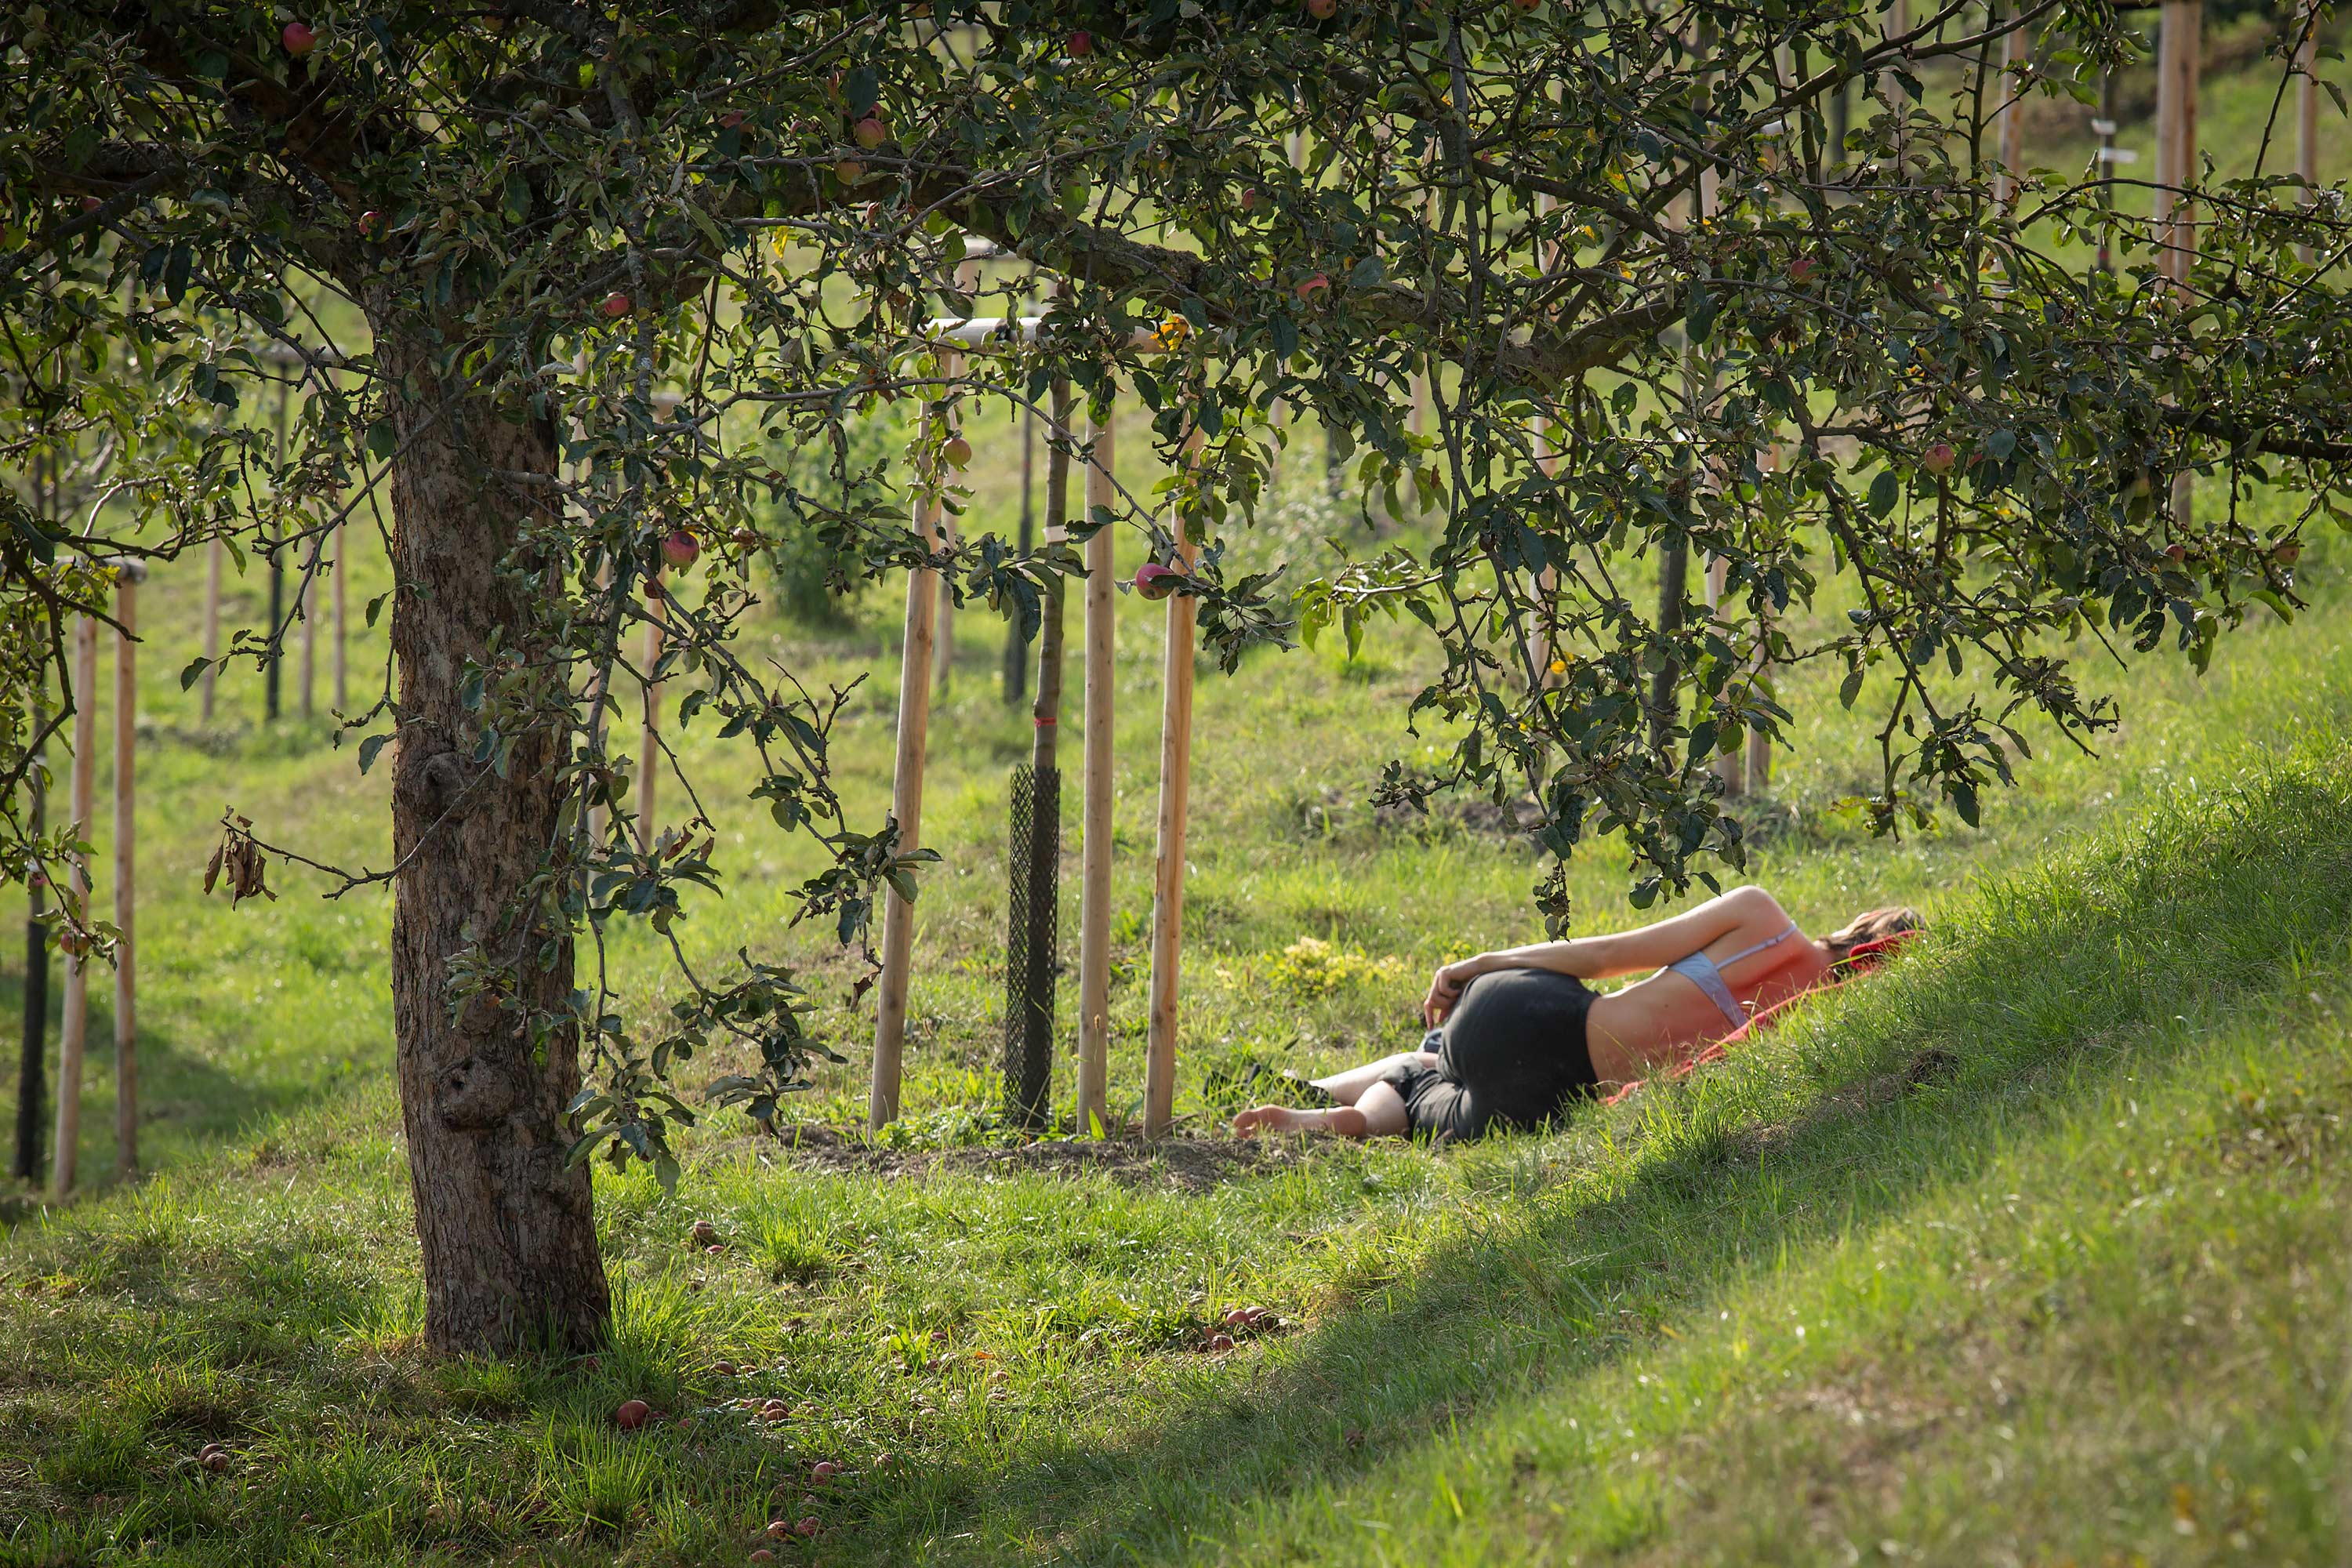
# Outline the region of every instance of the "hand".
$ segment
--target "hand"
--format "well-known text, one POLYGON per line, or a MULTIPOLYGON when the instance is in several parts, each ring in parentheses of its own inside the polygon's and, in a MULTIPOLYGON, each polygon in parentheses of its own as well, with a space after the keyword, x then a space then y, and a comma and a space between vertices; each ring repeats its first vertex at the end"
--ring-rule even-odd
POLYGON ((1435 1028, 1451 1014, 1468 983, 1483 972, 1479 958, 1472 958, 1441 966, 1435 973, 1423 1005, 1423 1012, 1426 1026, 1435 1028))

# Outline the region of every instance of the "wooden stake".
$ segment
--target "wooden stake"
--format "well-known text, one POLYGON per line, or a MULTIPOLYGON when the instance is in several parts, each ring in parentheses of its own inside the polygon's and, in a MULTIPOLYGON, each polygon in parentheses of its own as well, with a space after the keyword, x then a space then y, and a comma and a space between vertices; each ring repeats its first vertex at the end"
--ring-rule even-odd
MULTIPOLYGON (((1147 1047, 1144 1132, 1147 1137, 1164 1136, 1171 1128, 1178 1036, 1181 930, 1193 694, 1196 599, 1181 592, 1167 600, 1163 672, 1163 710, 1147 1047)), ((1188 537, 1183 521, 1171 515, 1171 531, 1177 535, 1177 567, 1189 574, 1197 558, 1197 544, 1188 537)), ((1204 435, 1196 427, 1185 444, 1188 458, 1201 447, 1204 435)))
POLYGON ((646 595, 647 616, 642 644, 642 668, 646 674, 644 719, 642 727, 636 805, 640 849, 649 854, 656 841, 655 819, 657 790, 657 759, 661 714, 660 682, 653 673, 665 647, 665 624, 667 586, 663 575, 658 574, 650 582, 659 586, 663 596, 646 595))
POLYGON ((207 726, 213 720, 218 668, 213 662, 219 655, 220 606, 225 545, 217 536, 209 542, 203 624, 203 652, 208 663, 200 679, 200 717, 207 726))
MULTIPOLYGON (((950 683, 954 653, 954 594, 943 580, 937 587, 935 647, 937 689, 944 693, 950 683)), ((959 263, 956 273, 957 289, 967 300, 973 298, 981 282, 981 262, 975 258, 959 263)), ((952 516, 941 506, 935 514, 935 525, 940 548, 951 548, 957 542, 957 529, 952 516)), ((940 380, 951 384, 961 375, 964 359, 960 354, 940 355, 940 380)))
MULTIPOLYGON (((1079 1016, 1076 1116, 1080 1132, 1108 1129, 1108 1054, 1112 841, 1114 833, 1114 653, 1116 617, 1112 530, 1103 528, 1086 541, 1084 679, 1085 713, 1079 971, 1079 1016)), ((1115 412, 1107 406, 1089 426, 1089 460, 1086 474, 1085 502, 1090 521, 1096 509, 1115 506, 1115 412)))
MULTIPOLYGON (((2315 74, 2316 66, 2317 0, 2305 6, 2299 24, 2303 30, 2296 53, 2297 86, 2297 174, 2306 193, 2306 205, 2317 199, 2317 86, 2315 74)), ((2298 257, 2305 266, 2314 265, 2314 250, 2309 245, 2297 246, 2298 257)))
MULTIPOLYGON (((71 1191, 76 1182, 82 1072, 88 1025, 88 955, 85 944, 77 941, 68 955, 62 1025, 52 1173, 52 1191, 60 1199, 71 1191)), ((76 840, 87 841, 92 828, 96 738, 97 623, 91 616, 76 617, 74 696, 76 708, 70 786, 72 833, 76 840)), ((89 914, 91 885, 87 857, 78 852, 69 857, 67 899, 69 920, 86 924, 89 914)))
MULTIPOLYGON (((935 637, 935 616, 940 595, 938 572, 924 567, 908 574, 893 784, 892 816, 898 828, 898 853, 908 854, 919 847, 935 637)), ((913 909, 893 888, 885 893, 881 964, 869 1102, 868 1128, 877 1131, 898 1116, 913 923, 913 909)), ((936 490, 919 488, 913 519, 915 531, 928 549, 939 549, 940 509, 936 490)))
POLYGON ((299 579, 297 590, 297 613, 301 622, 300 657, 299 673, 299 697, 301 714, 306 720, 314 716, 317 629, 315 591, 315 571, 305 571, 299 579))
POLYGON ((339 712, 347 710, 347 616, 345 552, 347 535, 346 525, 338 524, 334 537, 334 558, 332 567, 332 679, 334 709, 339 712))
POLYGON ((1996 174, 1994 195, 1996 207, 2006 212, 2014 205, 2023 169, 2021 144, 2022 121, 2021 101, 2022 72, 2030 58, 2029 27, 2021 24, 2013 25, 2003 39, 2004 69, 1998 79, 2000 105, 1997 111, 1999 170, 1996 174))
MULTIPOLYGON (((1714 772, 1722 780, 1727 796, 1738 797, 1747 794, 1747 775, 1741 753, 1736 751, 1717 755, 1713 763, 1714 772)), ((1705 575, 1706 601, 1711 611, 1719 608, 1727 579, 1727 561, 1719 555, 1709 555, 1705 575)))
POLYGON ((135 984, 135 848, 137 584, 145 577, 145 569, 135 561, 118 564, 118 636, 115 651, 113 820, 114 844, 113 912, 120 937, 115 972, 114 1007, 117 1174, 129 1176, 139 1167, 135 984))
MULTIPOLYGON (((2198 158, 2198 118, 2201 43, 2202 0, 2164 0, 2161 12, 2158 67, 2158 126, 2154 214, 2162 274, 2172 280, 2184 305, 2189 298, 2188 281, 2197 244, 2192 205, 2178 194, 2195 178, 2198 158)), ((2171 499, 2174 526, 2184 531, 2193 522, 2193 475, 2185 469, 2174 476, 2171 499)))

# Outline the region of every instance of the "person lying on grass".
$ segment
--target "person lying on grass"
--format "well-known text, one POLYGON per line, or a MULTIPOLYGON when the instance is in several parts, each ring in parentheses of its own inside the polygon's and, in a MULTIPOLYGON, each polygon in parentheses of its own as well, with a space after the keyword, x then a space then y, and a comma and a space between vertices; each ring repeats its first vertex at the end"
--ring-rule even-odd
POLYGON ((1425 1133, 1442 1141, 1476 1137, 1493 1128, 1532 1128, 1605 1087, 1635 1080, 1745 1026, 1752 1015, 1870 966, 1922 925, 1906 906, 1874 909, 1822 939, 1808 939, 1769 891, 1751 886, 1731 890, 1679 915, 1635 931, 1486 952, 1438 968, 1422 1007, 1428 1032, 1421 1047, 1301 1085, 1323 1096, 1319 1109, 1262 1105, 1235 1116, 1234 1131, 1327 1131, 1351 1138, 1425 1133), (1585 983, 1655 968, 1656 973, 1612 992, 1597 993, 1585 983))

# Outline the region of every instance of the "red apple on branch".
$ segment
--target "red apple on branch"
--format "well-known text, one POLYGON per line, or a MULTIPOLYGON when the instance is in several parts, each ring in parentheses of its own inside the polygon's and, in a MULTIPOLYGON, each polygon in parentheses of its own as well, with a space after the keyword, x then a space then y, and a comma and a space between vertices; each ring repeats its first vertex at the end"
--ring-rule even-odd
POLYGON ((1792 260, 1788 270, 1788 275, 1792 281, 1801 285, 1809 280, 1817 268, 1818 263, 1812 257, 1801 255, 1792 260))
POLYGON ((854 124, 853 136, 859 146, 867 150, 876 149, 888 140, 890 132, 886 123, 877 114, 869 114, 854 124))
POLYGON ((1338 12, 1338 0, 1307 0, 1306 8, 1310 16, 1318 20, 1328 20, 1338 12))
POLYGON ((1317 272, 1297 285, 1295 291, 1301 300, 1311 302, 1319 295, 1328 292, 1330 286, 1328 279, 1324 273, 1317 272))
POLYGON ((1954 465, 1956 458, 1955 449, 1948 442, 1937 441, 1927 447, 1922 456, 1922 465, 1928 472, 1939 475, 1948 472, 1954 465))
MULTIPOLYGON (((662 539, 661 551, 664 561, 670 567, 681 571, 690 568, 699 557, 700 542, 690 530, 679 529, 671 531, 662 539)), ((713 1241, 703 1246, 706 1254, 724 1253, 724 1243, 713 1241)))
POLYGON ((607 317, 615 319, 628 315, 632 309, 632 302, 628 295, 616 290, 607 295, 600 305, 601 312, 607 317))
POLYGON ((2271 552, 2273 560, 2283 566, 2292 566, 2298 561, 2302 551, 2300 541, 2287 540, 2278 543, 2271 552))
POLYGON ((845 157, 836 161, 833 171, 837 181, 845 186, 855 185, 863 180, 865 170, 862 162, 855 158, 845 157))
POLYGON ((959 469, 967 467, 972 456, 972 449, 968 440, 958 435, 950 438, 942 447, 942 457, 947 463, 959 469))
POLYGON ((1183 573, 1157 562, 1147 562, 1138 568, 1133 581, 1136 592, 1146 599, 1155 601, 1164 600, 1173 595, 1183 581, 1183 573))
POLYGON ((305 58, 314 49, 317 40, 315 31, 303 23, 298 21, 287 24, 281 33, 281 43, 288 55, 298 59, 305 58))
POLYGON ((1082 29, 1073 32, 1069 37, 1066 47, 1067 52, 1073 58, 1083 58, 1091 55, 1094 49, 1094 41, 1089 31, 1082 29))

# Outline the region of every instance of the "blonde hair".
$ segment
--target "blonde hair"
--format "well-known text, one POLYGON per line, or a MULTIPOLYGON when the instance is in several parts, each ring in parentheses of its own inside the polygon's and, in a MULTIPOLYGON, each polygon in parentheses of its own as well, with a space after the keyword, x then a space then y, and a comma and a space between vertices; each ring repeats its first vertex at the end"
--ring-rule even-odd
POLYGON ((1843 928, 1823 939, 1833 968, 1859 968, 1872 966, 1924 928, 1925 921, 1916 910, 1907 906, 1886 906, 1860 914, 1843 928))

